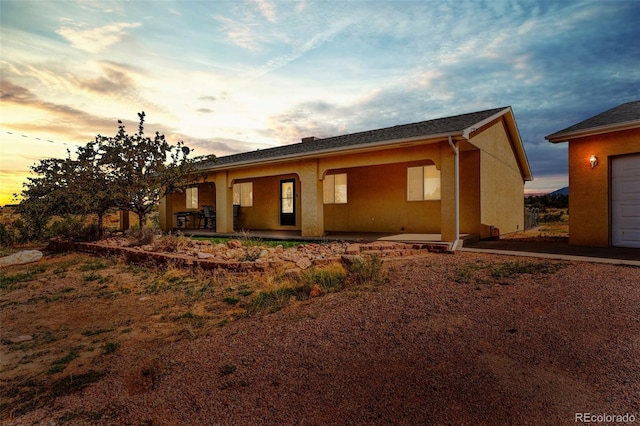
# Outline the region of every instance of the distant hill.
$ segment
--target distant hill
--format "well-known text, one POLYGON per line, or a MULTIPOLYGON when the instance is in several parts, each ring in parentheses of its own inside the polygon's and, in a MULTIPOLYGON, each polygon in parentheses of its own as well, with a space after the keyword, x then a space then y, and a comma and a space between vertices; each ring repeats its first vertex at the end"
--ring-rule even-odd
POLYGON ((550 193, 549 194, 549 195, 554 196, 568 196, 569 194, 569 187, 565 187, 560 189, 559 189, 550 193))

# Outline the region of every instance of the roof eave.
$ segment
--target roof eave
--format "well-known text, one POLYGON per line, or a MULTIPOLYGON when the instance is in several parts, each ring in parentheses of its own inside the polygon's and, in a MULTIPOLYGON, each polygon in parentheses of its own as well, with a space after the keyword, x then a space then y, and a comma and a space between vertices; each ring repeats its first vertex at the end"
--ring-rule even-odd
POLYGON ((512 108, 509 106, 487 118, 476 123, 463 130, 463 137, 468 140, 471 138, 471 133, 501 117, 506 116, 507 118, 506 123, 512 139, 515 141, 514 146, 521 171, 522 176, 524 181, 532 181, 533 177, 524 146, 514 117, 512 108))
POLYGON ((483 126, 488 124, 509 112, 512 112, 511 107, 507 107, 502 110, 466 128, 462 130, 462 135, 465 139, 469 140, 471 136, 469 135, 473 132, 479 129, 483 126))
POLYGON ((205 171, 227 170, 249 166, 258 166, 288 161, 301 160, 320 157, 327 157, 336 154, 341 154, 341 155, 359 152, 365 152, 386 147, 387 145, 389 150, 395 148, 403 144, 419 142, 423 141, 427 144, 436 143, 451 137, 462 136, 462 132, 458 131, 431 135, 425 135, 407 138, 388 140, 362 145, 353 145, 339 148, 335 148, 312 151, 304 153, 284 155, 275 157, 266 158, 263 160, 248 160, 226 164, 214 164, 209 167, 204 167, 200 170, 205 171))
POLYGON ((640 120, 633 120, 624 122, 594 127, 567 132, 562 132, 546 136, 545 139, 552 143, 558 143, 567 142, 571 139, 575 139, 581 137, 585 137, 618 131, 640 128, 640 120))

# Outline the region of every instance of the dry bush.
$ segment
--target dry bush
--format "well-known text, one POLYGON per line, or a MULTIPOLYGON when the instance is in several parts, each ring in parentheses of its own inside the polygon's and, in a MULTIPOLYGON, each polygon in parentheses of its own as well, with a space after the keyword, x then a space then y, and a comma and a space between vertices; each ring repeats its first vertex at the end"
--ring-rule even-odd
POLYGON ((166 252, 179 252, 193 245, 193 241, 188 237, 181 235, 166 235, 154 241, 153 248, 155 251, 166 252))
POLYGON ((153 243, 156 238, 158 234, 157 230, 150 228, 145 227, 138 229, 130 229, 125 232, 125 235, 131 246, 138 246, 149 245, 153 243))

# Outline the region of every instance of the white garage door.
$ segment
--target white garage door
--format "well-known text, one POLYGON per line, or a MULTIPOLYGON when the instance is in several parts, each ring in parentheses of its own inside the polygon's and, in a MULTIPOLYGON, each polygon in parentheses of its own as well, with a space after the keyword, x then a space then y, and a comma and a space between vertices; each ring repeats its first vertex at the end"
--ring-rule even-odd
POLYGON ((612 198, 611 202, 612 212, 612 245, 622 247, 635 247, 640 248, 640 155, 631 155, 614 158, 612 161, 612 198))

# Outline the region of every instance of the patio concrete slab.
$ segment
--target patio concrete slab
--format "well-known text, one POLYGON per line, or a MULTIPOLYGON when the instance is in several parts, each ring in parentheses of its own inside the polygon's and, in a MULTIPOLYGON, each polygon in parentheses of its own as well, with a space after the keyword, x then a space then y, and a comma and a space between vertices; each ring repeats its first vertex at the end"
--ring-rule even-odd
POLYGON ((640 249, 615 247, 592 247, 570 246, 567 241, 525 241, 500 240, 496 241, 480 241, 457 249, 461 251, 478 252, 505 255, 522 256, 575 261, 584 261, 597 263, 620 264, 640 266, 640 249))

